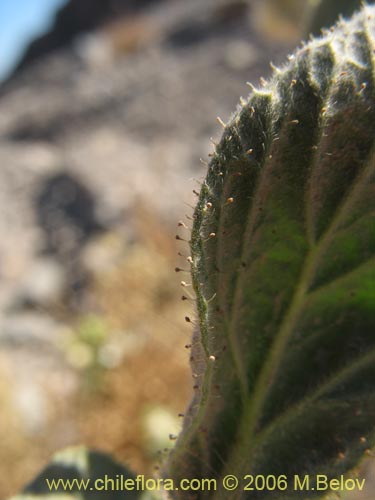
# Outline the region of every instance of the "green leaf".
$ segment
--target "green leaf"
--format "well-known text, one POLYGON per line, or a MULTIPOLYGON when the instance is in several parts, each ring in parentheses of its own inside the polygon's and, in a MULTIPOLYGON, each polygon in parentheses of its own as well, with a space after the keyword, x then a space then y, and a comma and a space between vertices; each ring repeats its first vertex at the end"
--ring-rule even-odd
MULTIPOLYGON (((327 492, 317 490, 316 474, 335 478, 354 469, 374 444, 375 412, 375 97, 374 77, 375 8, 367 7, 349 23, 343 22, 323 37, 299 49, 262 89, 253 91, 229 122, 208 169, 195 213, 191 240, 193 285, 196 292, 200 331, 193 338, 192 363, 195 395, 170 462, 174 478, 217 478, 217 493, 200 492, 195 498, 221 498, 283 500, 323 498, 327 492), (287 490, 243 491, 241 487, 232 494, 222 489, 222 480, 226 474, 235 474, 240 480, 246 475, 286 475, 290 482, 287 490), (310 492, 293 489, 291 482, 295 474, 302 477, 310 475, 310 492)), ((175 498, 187 498, 177 492, 175 498)))
POLYGON ((32 483, 25 488, 22 494, 15 496, 10 500, 125 500, 142 500, 144 492, 140 491, 124 491, 121 486, 120 479, 135 479, 134 475, 128 469, 114 461, 111 457, 101 452, 88 450, 83 447, 72 447, 64 450, 56 454, 51 462, 38 476, 32 483), (106 488, 104 482, 106 477, 113 480, 114 489, 108 480, 106 488), (98 488, 94 488, 95 480, 99 480, 98 488), (59 481, 57 492, 54 487, 59 481), (116 488, 117 483, 121 488, 116 488), (73 485, 72 489, 69 485, 73 485))

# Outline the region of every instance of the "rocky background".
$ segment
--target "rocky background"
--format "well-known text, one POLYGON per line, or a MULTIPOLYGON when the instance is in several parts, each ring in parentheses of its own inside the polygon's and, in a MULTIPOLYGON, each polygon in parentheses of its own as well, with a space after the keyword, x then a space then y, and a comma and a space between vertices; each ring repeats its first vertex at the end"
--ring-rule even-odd
MULTIPOLYGON (((204 173, 200 158, 206 158, 210 151, 209 138, 217 139, 221 133, 215 117, 227 120, 236 107, 240 96, 247 94, 246 80, 258 83, 260 77, 269 75, 269 61, 280 63, 302 34, 303 14, 295 1, 195 0, 70 0, 60 11, 50 32, 31 43, 12 76, 0 87, 0 405, 0 498, 4 498, 18 491, 40 470, 56 449, 79 443, 111 452, 139 472, 151 472, 160 451, 169 446, 168 435, 178 431, 178 413, 184 410, 190 397, 189 353, 184 348, 192 333, 183 316, 193 314, 192 306, 180 301, 180 276, 174 274, 174 267, 181 264, 188 251, 187 244, 175 239, 179 219, 188 226, 196 189, 204 173)), ((188 238, 189 230, 179 227, 179 236, 188 238)))

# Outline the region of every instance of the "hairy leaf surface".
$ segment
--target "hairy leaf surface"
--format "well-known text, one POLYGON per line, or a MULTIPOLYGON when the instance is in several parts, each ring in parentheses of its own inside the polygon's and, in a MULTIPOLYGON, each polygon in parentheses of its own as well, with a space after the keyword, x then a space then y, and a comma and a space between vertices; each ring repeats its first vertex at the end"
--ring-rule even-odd
MULTIPOLYGON (((188 498, 291 500, 323 498, 326 492, 316 490, 316 473, 336 478, 356 467, 374 443, 375 409, 375 93, 374 84, 375 8, 366 7, 349 22, 342 22, 322 37, 301 47, 261 90, 254 89, 227 125, 209 167, 195 212, 191 241, 193 286, 196 292, 200 331, 194 337, 192 365, 195 382, 195 395, 170 462, 175 477, 218 478, 217 492, 195 492, 188 498), (244 491, 241 486, 234 492, 225 491, 220 485, 226 474, 234 474, 241 480, 247 474, 286 475, 291 482, 287 490, 244 491), (310 475, 310 492, 292 489, 292 477, 310 475)), ((177 491, 176 498, 187 498, 177 491)))

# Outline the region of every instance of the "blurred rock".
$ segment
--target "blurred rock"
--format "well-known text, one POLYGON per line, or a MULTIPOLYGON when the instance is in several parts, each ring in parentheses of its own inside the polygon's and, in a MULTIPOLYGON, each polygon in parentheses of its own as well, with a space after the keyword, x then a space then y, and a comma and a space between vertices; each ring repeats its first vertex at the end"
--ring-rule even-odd
POLYGON ((55 259, 49 258, 37 258, 31 265, 19 285, 17 295, 14 300, 14 306, 18 307, 36 307, 40 306, 44 307, 56 304, 60 302, 67 285, 64 269, 55 259))
POLYGON ((43 352, 54 353, 54 356, 61 357, 57 347, 59 343, 59 339, 63 334, 64 329, 62 325, 58 323, 46 314, 35 312, 25 312, 10 314, 0 319, 0 349, 6 348, 28 350, 37 352, 38 356, 41 356, 43 352))
POLYGON ((89 190, 77 179, 71 174, 60 172, 49 178, 44 179, 37 195, 35 203, 38 223, 45 236, 46 252, 56 254, 62 257, 76 253, 82 245, 103 229, 96 219, 95 210, 95 201, 89 190))
POLYGON ((14 403, 15 409, 20 419, 22 419, 23 427, 28 434, 34 434, 40 432, 46 424, 48 419, 48 414, 47 410, 48 406, 48 397, 38 384, 23 380, 22 383, 16 385, 13 392, 14 403))
MULTIPOLYGON (((52 317, 24 310, 26 306, 51 311, 51 305, 64 294, 63 303, 73 315, 92 303, 91 297, 85 298, 85 286, 90 275, 98 275, 101 269, 109 269, 119 253, 100 242, 98 235, 108 230, 124 245, 133 243, 137 233, 132 228, 133 221, 144 206, 162 228, 167 227, 173 242, 176 222, 189 212, 194 200, 192 191, 205 173, 199 160, 210 152, 209 136, 219 137, 221 130, 216 121, 217 114, 227 121, 241 96, 249 92, 244 82, 269 74, 269 59, 280 60, 288 48, 279 44, 278 48, 255 36, 250 27, 251 1, 236 0, 144 1, 71 0, 61 11, 50 34, 33 44, 15 74, 0 90, 0 214, 0 276, 2 280, 0 307, 4 315, 0 324, 2 348, 10 349, 15 360, 14 345, 24 345, 31 358, 46 352, 31 348, 40 344, 40 337, 54 339, 58 334, 52 317)), ((107 364, 115 364, 108 352, 102 352, 107 364)), ((49 360, 47 352, 43 363, 49 360)))
MULTIPOLYGON (((281 45, 277 48, 256 37, 250 28, 249 17, 253 2, 205 0, 159 2, 150 0, 151 9, 138 11, 137 17, 121 17, 86 36, 91 36, 90 56, 78 43, 44 57, 16 74, 3 89, 0 98, 0 159, 2 167, 0 171, 0 233, 8 236, 0 239, 0 273, 4 285, 0 293, 0 305, 6 303, 9 288, 17 288, 41 251, 48 250, 60 258, 64 253, 65 263, 79 279, 79 252, 101 229, 118 227, 122 231, 131 225, 131 214, 143 205, 172 227, 189 209, 184 203, 193 204, 193 177, 201 178, 204 172, 198 159, 210 152, 209 136, 218 137, 221 131, 216 122, 217 114, 227 121, 242 94, 247 95, 245 82, 269 73, 268 62, 271 57, 275 63, 287 51, 281 45), (129 25, 135 38, 147 36, 135 52, 122 52, 121 29, 129 36, 129 25), (103 60, 103 45, 113 54, 103 63, 93 64, 96 49, 103 60)), ((78 7, 79 2, 70 1, 66 9, 78 7)), ((114 8, 112 3, 98 2, 106 9, 114 8)), ((130 13, 137 2, 125 2, 130 13)))
POLYGON ((121 262, 124 257, 125 243, 118 233, 108 233, 101 237, 92 239, 85 247, 81 255, 81 262, 84 269, 91 275, 98 275, 108 273, 116 268, 121 262))
MULTIPOLYGON (((0 133, 22 148, 24 141, 38 140, 51 141, 59 148, 68 170, 79 178, 93 192, 100 207, 119 214, 140 196, 146 198, 148 204, 157 206, 164 217, 171 219, 171 214, 183 211, 181 199, 189 190, 184 180, 200 172, 199 157, 208 153, 208 137, 221 133, 215 121, 217 114, 228 120, 241 94, 247 95, 246 81, 269 73, 268 60, 277 61, 277 55, 286 52, 282 47, 276 49, 255 38, 251 31, 247 16, 233 16, 228 24, 220 20, 217 1, 192 1, 187 4, 178 1, 163 3, 148 13, 145 25, 159 26, 164 36, 152 40, 139 52, 118 57, 103 68, 99 65, 92 65, 93 54, 82 60, 82 50, 77 48, 61 51, 41 60, 25 71, 19 73, 0 100, 0 133), (193 44, 185 42, 184 30, 201 39, 193 44)), ((105 35, 111 44, 111 30, 92 35, 92 52, 95 52, 94 36, 103 41, 105 35)), ((136 25, 141 29, 139 18, 136 25)))
POLYGON ((159 0, 69 0, 58 12, 52 27, 49 32, 43 35, 32 42, 19 63, 15 73, 26 67, 34 61, 58 49, 68 45, 80 34, 91 31, 122 14, 136 12, 141 9, 146 7, 152 3, 159 0))
POLYGON ((225 61, 229 67, 235 71, 239 71, 245 68, 252 67, 257 61, 258 63, 259 53, 250 43, 242 41, 235 41, 228 44, 227 49, 225 55, 225 61))
POLYGON ((42 234, 36 221, 34 207, 34 195, 43 178, 50 175, 58 169, 60 162, 60 155, 58 149, 50 144, 39 142, 24 142, 21 147, 8 141, 0 141, 0 159, 1 163, 0 176, 0 276, 2 284, 0 291, 0 309, 6 307, 12 299, 23 279, 28 272, 41 246, 42 234))

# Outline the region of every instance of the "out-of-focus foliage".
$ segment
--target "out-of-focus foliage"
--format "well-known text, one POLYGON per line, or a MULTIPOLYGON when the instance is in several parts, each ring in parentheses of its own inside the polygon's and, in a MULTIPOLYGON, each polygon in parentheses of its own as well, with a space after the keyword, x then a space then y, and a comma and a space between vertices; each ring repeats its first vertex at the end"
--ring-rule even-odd
POLYGON ((103 453, 88 450, 83 447, 65 449, 64 451, 57 453, 53 459, 31 484, 27 486, 22 494, 16 496, 11 500, 30 500, 44 497, 56 500, 104 500, 109 498, 113 500, 140 500, 143 492, 133 491, 124 491, 120 488, 116 488, 116 478, 135 480, 135 476, 125 467, 119 464, 103 453), (104 481, 106 477, 112 479, 113 483, 104 481), (71 489, 67 484, 74 485, 71 489))
POLYGON ((314 0, 259 0, 254 3, 254 16, 256 20, 254 24, 266 38, 273 40, 288 41, 295 43, 300 37, 309 18, 314 7, 314 0))
POLYGON ((320 0, 312 10, 310 16, 311 16, 306 26, 306 32, 318 36, 321 32, 321 28, 328 28, 336 22, 340 15, 344 17, 349 17, 353 14, 355 10, 358 10, 363 2, 360 0, 320 0))
POLYGON ((312 34, 319 37, 322 28, 328 28, 336 22, 340 16, 346 17, 350 17, 362 4, 361 0, 262 0, 255 3, 255 10, 257 18, 257 23, 260 28, 268 38, 293 41, 297 39, 312 34))

